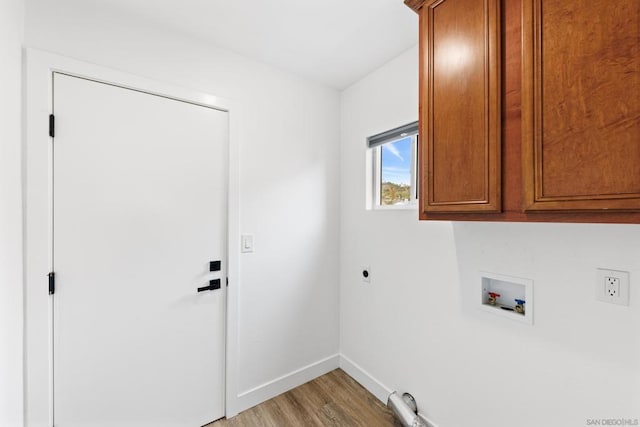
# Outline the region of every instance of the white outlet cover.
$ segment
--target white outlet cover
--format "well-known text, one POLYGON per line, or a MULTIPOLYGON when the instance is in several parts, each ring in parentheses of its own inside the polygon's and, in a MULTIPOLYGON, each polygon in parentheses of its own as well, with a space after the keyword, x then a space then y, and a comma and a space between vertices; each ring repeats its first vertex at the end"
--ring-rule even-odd
POLYGON ((629 272, 607 269, 598 268, 596 271, 596 298, 600 301, 619 305, 628 306, 629 304, 630 283, 629 276, 629 272), (607 278, 614 278, 618 279, 619 286, 615 287, 618 292, 618 296, 611 296, 608 291, 607 278))

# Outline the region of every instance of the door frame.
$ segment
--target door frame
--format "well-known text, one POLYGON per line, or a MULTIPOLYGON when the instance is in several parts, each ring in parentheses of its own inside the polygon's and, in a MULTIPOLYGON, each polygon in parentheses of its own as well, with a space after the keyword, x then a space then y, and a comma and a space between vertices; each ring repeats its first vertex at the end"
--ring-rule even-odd
POLYGON ((47 275, 52 267, 52 161, 52 140, 48 131, 48 117, 53 110, 53 73, 57 72, 105 83, 221 110, 228 113, 227 224, 227 273, 231 286, 226 288, 225 399, 225 414, 229 417, 237 414, 237 378, 236 374, 237 348, 237 311, 239 275, 239 147, 237 141, 237 119, 232 112, 232 103, 227 99, 130 74, 36 49, 25 49, 24 73, 25 77, 23 119, 24 140, 23 144, 24 256, 25 263, 24 272, 25 321, 24 332, 24 377, 25 427, 53 427, 53 330, 52 317, 53 300, 48 294, 47 275))

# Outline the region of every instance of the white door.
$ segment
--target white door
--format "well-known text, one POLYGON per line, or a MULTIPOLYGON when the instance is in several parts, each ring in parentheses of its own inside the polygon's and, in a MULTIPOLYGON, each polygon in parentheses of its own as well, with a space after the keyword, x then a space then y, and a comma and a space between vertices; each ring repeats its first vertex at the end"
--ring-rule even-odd
POLYGON ((54 111, 56 123, 53 157, 53 261, 56 283, 53 310, 54 421, 56 427, 142 427, 147 426, 198 427, 224 416, 224 376, 226 241, 226 194, 227 112, 62 74, 54 74, 54 111), (215 279, 220 279, 220 289, 197 291, 215 279), (210 261, 221 261, 221 271, 210 272, 210 261))

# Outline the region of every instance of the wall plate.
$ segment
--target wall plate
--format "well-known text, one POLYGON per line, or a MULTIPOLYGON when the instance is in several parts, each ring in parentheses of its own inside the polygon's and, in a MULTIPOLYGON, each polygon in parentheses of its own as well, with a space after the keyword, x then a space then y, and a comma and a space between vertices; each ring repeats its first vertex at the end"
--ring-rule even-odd
POLYGON ((250 253, 254 252, 254 236, 251 234, 243 234, 241 237, 241 252, 244 253, 250 253))
POLYGON ((597 300, 608 303, 626 306, 629 306, 630 282, 629 273, 630 272, 599 268, 596 271, 596 296, 597 300))
POLYGON ((533 280, 493 273, 480 271, 480 308, 484 311, 524 323, 533 325, 533 280), (515 300, 524 301, 522 313, 517 311, 518 302, 515 300), (495 299, 495 304, 491 304, 491 293, 498 295, 495 299))

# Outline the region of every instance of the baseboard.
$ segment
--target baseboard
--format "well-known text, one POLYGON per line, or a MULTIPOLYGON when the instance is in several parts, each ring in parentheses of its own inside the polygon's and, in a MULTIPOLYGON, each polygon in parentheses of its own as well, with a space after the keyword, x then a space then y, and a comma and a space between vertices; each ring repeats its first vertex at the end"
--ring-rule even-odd
MULTIPOLYGON (((257 405, 336 369, 340 368, 371 393, 378 399, 386 405, 387 399, 392 390, 379 381, 353 361, 344 355, 337 354, 311 364, 254 388, 239 394, 234 406, 238 413, 257 405)), ((418 414, 426 422, 429 427, 439 427, 420 413, 418 414)))
POLYGON ((428 427, 438 427, 438 426, 427 418, 422 414, 419 411, 418 413, 419 417, 420 417, 426 422, 428 427))
POLYGON ((241 412, 263 402, 288 391, 340 367, 340 355, 336 354, 316 362, 244 392, 240 393, 237 398, 235 408, 237 408, 237 412, 241 412))
POLYGON ((340 368, 344 371, 377 398, 386 405, 389 394, 393 391, 384 385, 361 367, 344 355, 340 355, 340 368))
MULTIPOLYGON (((386 405, 388 397, 392 390, 383 384, 362 368, 360 366, 344 355, 340 355, 340 368, 386 405)), ((429 427, 439 427, 422 414, 418 413, 419 416, 426 422, 429 427)))

